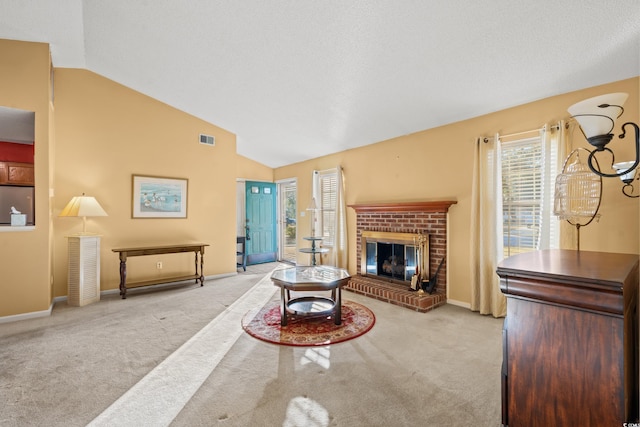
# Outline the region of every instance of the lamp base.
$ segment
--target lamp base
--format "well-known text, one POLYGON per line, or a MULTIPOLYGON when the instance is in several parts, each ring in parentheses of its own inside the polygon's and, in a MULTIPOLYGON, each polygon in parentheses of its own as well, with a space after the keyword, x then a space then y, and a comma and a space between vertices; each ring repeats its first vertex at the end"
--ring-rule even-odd
POLYGON ((70 236, 68 242, 68 274, 67 303, 71 306, 83 306, 100 300, 100 236, 70 236))

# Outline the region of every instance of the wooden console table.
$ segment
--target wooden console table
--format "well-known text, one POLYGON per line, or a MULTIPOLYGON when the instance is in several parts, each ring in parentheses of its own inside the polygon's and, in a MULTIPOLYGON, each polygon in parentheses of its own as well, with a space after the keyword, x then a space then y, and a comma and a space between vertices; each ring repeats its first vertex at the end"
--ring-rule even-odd
POLYGON ((125 300, 127 289, 158 284, 175 282, 193 279, 202 286, 204 281, 203 268, 203 259, 205 248, 209 244, 197 243, 192 244, 170 245, 112 249, 113 252, 119 253, 120 265, 120 294, 125 300), (126 280, 127 276, 127 271, 126 262, 128 257, 165 254, 178 253, 183 253, 186 252, 195 252, 195 274, 175 277, 156 278, 149 280, 136 282, 127 284, 126 280))

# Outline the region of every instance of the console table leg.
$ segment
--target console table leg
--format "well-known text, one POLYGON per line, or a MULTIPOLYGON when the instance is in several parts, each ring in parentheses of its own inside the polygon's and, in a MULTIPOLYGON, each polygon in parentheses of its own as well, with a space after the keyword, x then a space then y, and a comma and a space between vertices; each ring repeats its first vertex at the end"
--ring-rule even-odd
POLYGON ((119 286, 120 290, 120 294, 122 297, 122 299, 126 299, 126 277, 127 273, 126 266, 126 260, 121 260, 120 265, 120 284, 119 286))
MULTIPOLYGON (((195 275, 198 276, 198 251, 194 251, 195 257, 195 275)), ((195 282, 197 284, 199 280, 199 277, 196 277, 195 282)))
POLYGON ((201 286, 203 286, 204 280, 204 276, 203 272, 204 272, 203 268, 204 260, 204 248, 203 248, 200 253, 200 282, 201 286))

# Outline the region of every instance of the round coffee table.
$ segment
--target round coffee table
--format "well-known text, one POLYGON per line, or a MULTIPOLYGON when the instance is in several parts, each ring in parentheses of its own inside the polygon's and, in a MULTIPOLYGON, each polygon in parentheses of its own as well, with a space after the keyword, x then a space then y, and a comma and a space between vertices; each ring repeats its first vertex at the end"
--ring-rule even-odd
POLYGON ((281 288, 281 325, 286 326, 288 322, 288 314, 303 316, 333 315, 335 325, 341 325, 341 288, 348 283, 350 276, 346 270, 330 266, 298 266, 274 271, 271 277, 273 283, 281 288), (290 291, 331 291, 331 297, 319 296, 307 296, 291 299, 290 291))

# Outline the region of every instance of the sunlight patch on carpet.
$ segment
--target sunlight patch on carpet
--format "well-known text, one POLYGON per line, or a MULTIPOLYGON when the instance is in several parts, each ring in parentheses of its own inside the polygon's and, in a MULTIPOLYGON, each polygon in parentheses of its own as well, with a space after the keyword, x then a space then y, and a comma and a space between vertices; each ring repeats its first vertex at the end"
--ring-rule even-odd
POLYGON ((305 351, 304 355, 301 360, 301 365, 306 365, 314 363, 320 366, 325 369, 330 369, 330 346, 325 346, 327 347, 310 348, 305 351))
POLYGON ((325 427, 329 425, 330 418, 327 409, 315 401, 306 397, 297 397, 290 400, 286 413, 286 418, 283 422, 283 427, 309 426, 320 427, 325 427))
POLYGON ((271 273, 268 273, 254 286, 143 378, 90 423, 90 427, 105 426, 168 426, 208 377, 242 334, 242 329, 237 326, 243 315, 249 308, 263 305, 272 298, 276 291, 270 279, 271 273))

